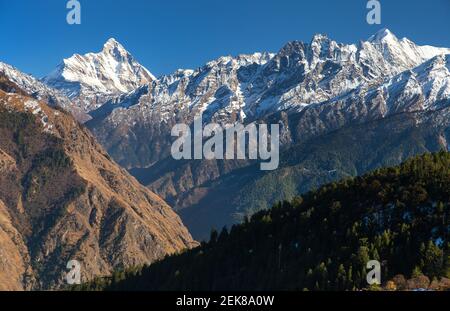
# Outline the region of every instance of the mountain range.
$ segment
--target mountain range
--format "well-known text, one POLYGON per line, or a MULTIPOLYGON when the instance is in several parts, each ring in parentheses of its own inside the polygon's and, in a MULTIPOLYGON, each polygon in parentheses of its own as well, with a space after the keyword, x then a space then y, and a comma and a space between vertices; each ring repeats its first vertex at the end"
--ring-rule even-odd
POLYGON ((358 175, 382 166, 397 164, 416 154, 448 148, 448 112, 450 101, 450 49, 418 45, 406 38, 400 39, 389 30, 383 29, 366 40, 353 44, 338 43, 325 35, 315 35, 310 42, 290 41, 276 53, 262 52, 246 55, 220 57, 196 69, 181 69, 171 74, 155 77, 141 65, 114 39, 109 39, 100 52, 73 56, 65 60, 51 73, 40 80, 19 74, 3 63, 3 71, 22 88, 36 98, 49 97, 54 105, 69 109, 92 133, 116 162, 125 168, 143 184, 166 200, 179 214, 195 238, 206 239, 212 227, 219 228, 240 221, 245 216, 323 184, 344 177, 358 175), (281 168, 273 172, 259 172, 257 161, 233 160, 174 161, 170 155, 171 129, 177 123, 191 124, 200 112, 205 122, 231 123, 239 121, 247 124, 253 122, 279 123, 281 131, 281 168))

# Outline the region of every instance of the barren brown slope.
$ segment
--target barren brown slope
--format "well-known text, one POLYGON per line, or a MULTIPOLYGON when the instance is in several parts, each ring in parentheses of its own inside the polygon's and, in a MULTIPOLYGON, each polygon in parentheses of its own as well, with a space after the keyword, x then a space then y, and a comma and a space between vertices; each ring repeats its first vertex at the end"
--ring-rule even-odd
POLYGON ((24 290, 24 284, 23 279, 26 275, 26 268, 29 264, 28 252, 21 235, 14 227, 11 221, 12 221, 7 209, 2 201, 0 201, 0 291, 19 290, 24 290))
POLYGON ((45 104, 18 93, 6 93, 0 89, 0 285, 0 289, 43 289, 59 287, 64 284, 65 268, 69 260, 75 259, 81 262, 83 281, 98 275, 109 274, 113 269, 153 262, 168 254, 180 251, 196 244, 180 219, 164 201, 140 184, 123 169, 113 162, 86 129, 81 126, 67 113, 50 108, 45 104))

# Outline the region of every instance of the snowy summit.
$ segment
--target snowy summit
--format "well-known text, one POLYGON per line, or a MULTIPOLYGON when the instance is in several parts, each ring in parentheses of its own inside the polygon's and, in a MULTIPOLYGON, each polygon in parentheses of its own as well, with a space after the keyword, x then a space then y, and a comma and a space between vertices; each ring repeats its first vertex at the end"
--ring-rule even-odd
POLYGON ((103 101, 111 96, 123 94, 130 92, 143 85, 150 83, 157 79, 145 67, 138 63, 128 51, 117 41, 113 37, 105 43, 101 52, 97 53, 90 53, 83 55, 76 54, 69 58, 64 60, 52 73, 42 79, 49 86, 59 89, 63 92, 70 98, 75 98, 83 100, 88 106, 89 100, 94 101, 94 105, 101 105, 103 101))

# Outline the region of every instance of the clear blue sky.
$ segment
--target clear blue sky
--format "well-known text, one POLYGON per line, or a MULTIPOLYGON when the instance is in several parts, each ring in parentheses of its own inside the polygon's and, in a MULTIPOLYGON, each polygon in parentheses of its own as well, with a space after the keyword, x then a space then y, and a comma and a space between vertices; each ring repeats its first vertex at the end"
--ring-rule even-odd
POLYGON ((366 0, 215 0, 79 0, 82 5, 82 25, 70 27, 66 22, 66 0, 0 0, 0 27, 1 31, 0 60, 13 65, 24 71, 40 77, 51 71, 61 60, 75 53, 83 53, 100 50, 104 42, 112 36, 120 42, 144 65, 156 75, 173 72, 176 68, 195 68, 219 56, 260 51, 276 52, 289 40, 309 41, 314 33, 324 33, 340 42, 351 43, 367 38, 381 28, 386 27, 400 37, 407 37, 418 43, 450 47, 450 0, 382 0, 382 26, 371 26, 366 23, 366 0))

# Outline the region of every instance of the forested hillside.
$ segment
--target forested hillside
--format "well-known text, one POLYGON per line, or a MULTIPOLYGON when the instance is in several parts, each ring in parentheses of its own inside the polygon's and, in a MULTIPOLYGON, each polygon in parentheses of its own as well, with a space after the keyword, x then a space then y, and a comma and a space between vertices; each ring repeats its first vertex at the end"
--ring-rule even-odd
POLYGON ((209 242, 187 252, 169 257, 148 267, 122 272, 117 272, 110 278, 98 279, 77 289, 140 290, 351 290, 366 288, 366 263, 374 258, 382 263, 382 282, 394 288, 428 287, 430 282, 436 288, 445 284, 450 276, 449 236, 450 168, 450 154, 443 151, 435 154, 427 154, 407 161, 399 166, 380 169, 364 176, 329 184, 288 202, 279 203, 269 210, 257 213, 242 224, 233 226, 229 231, 212 232, 209 242))

